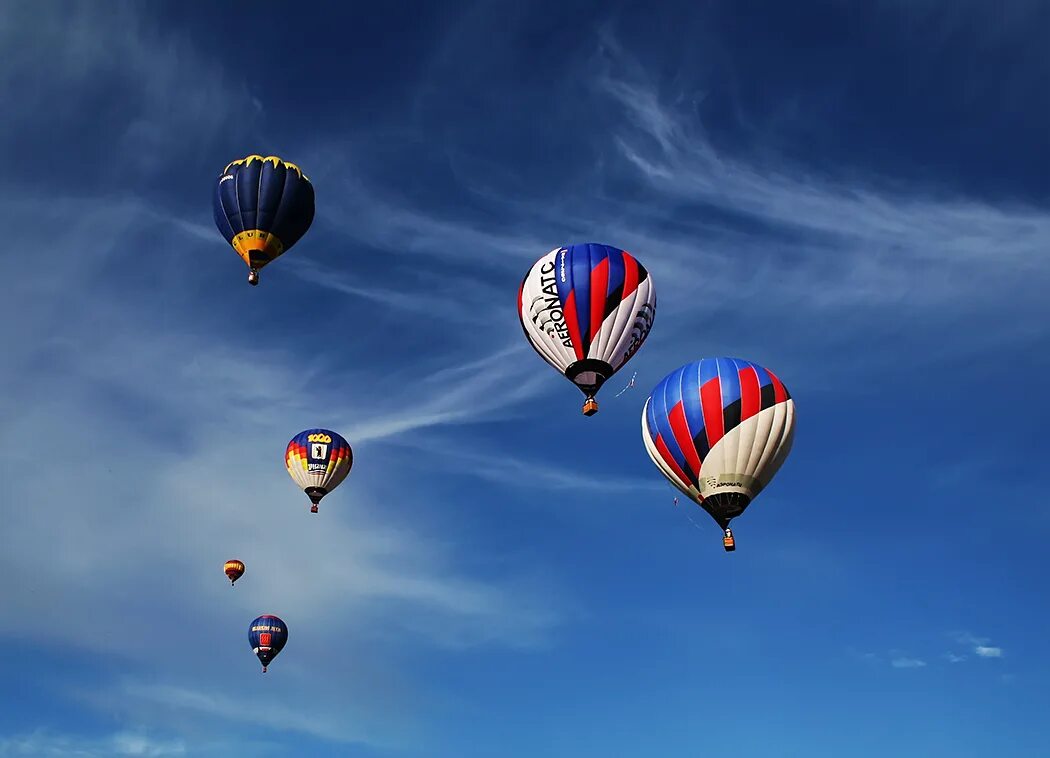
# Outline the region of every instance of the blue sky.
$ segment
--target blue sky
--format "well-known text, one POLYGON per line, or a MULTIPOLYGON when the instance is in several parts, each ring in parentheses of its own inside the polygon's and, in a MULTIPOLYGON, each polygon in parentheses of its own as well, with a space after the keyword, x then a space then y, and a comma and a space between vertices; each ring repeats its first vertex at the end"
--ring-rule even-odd
POLYGON ((784 4, 737 1, 698 3, 392 3, 313 9, 290 3, 12 3, 0 14, 3 252, 0 258, 0 441, 0 585, 1 755, 612 756, 1041 756, 1045 745, 1050 508, 1045 495, 1050 249, 1050 16, 1045 3, 895 1, 784 4), (774 482, 734 526, 740 549, 726 556, 715 525, 694 507, 695 528, 643 450, 638 416, 649 388, 680 364, 710 355, 736 355, 773 368, 795 396, 799 423, 793 453, 774 482), (653 273, 659 306, 652 335, 630 365, 639 385, 583 419, 579 394, 526 346, 514 309, 517 286, 529 265, 553 246, 601 241, 632 251, 653 273), (226 162, 255 151, 299 163, 315 184, 319 212, 311 231, 253 287, 211 221, 211 186, 226 162), (317 424, 341 431, 356 450, 353 474, 313 517, 283 468, 283 447, 294 433, 317 424), (287 620, 291 641, 264 678, 246 642, 248 621, 265 612, 287 620), (248 567, 232 591, 221 563, 236 555, 248 567))

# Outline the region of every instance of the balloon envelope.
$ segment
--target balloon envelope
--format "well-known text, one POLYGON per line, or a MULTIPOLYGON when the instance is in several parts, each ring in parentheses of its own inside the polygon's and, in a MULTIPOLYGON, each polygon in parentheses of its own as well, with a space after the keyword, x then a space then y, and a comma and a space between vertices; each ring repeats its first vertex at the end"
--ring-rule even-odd
POLYGON ((327 429, 315 428, 306 430, 293 437, 286 449, 286 467, 291 477, 311 499, 314 513, 321 499, 341 483, 350 472, 353 462, 353 455, 349 443, 339 434, 327 429))
POLYGON ((225 561, 224 568, 224 572, 230 580, 232 585, 242 576, 245 570, 245 566, 244 563, 236 559, 225 561))
POLYGON ((763 490, 786 459, 792 445, 795 425, 794 402, 783 383, 770 371, 750 361, 725 357, 704 359, 678 368, 656 385, 642 411, 642 436, 649 457, 669 481, 708 512, 723 529, 763 490))
POLYGON ((260 269, 292 247, 308 231, 314 216, 314 191, 311 183, 298 167, 275 156, 250 155, 227 165, 216 184, 213 197, 213 210, 216 226, 227 241, 253 271, 260 269))
POLYGON ((646 269, 631 255, 621 249, 601 244, 587 243, 556 248, 539 259, 524 278, 518 295, 518 314, 525 336, 541 358, 575 384, 591 402, 603 384, 635 354, 650 332, 654 319, 656 302, 653 281, 646 269))
POLYGON ((278 617, 271 615, 262 615, 251 622, 249 630, 249 642, 254 652, 262 664, 264 673, 269 664, 281 651, 287 643, 288 635, 287 625, 278 617))

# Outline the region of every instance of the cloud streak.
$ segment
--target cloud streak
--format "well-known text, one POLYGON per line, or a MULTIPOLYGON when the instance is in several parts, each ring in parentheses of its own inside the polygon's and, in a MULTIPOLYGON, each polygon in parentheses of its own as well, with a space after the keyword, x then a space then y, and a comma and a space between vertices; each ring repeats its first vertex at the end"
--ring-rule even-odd
POLYGON ((0 756, 34 756, 40 758, 107 758, 111 756, 140 756, 147 758, 188 755, 186 745, 180 740, 157 740, 141 732, 121 731, 105 738, 91 738, 58 734, 43 730, 0 739, 0 756))
POLYGON ((12 3, 0 23, 0 45, 6 51, 0 70, 0 94, 7 102, 19 102, 21 107, 10 110, 0 129, 0 142, 19 167, 25 152, 18 146, 28 132, 45 142, 52 166, 70 159, 93 170, 77 172, 77 179, 101 181, 111 193, 142 172, 153 173, 179 158, 183 168, 196 165, 204 147, 231 136, 243 136, 244 114, 260 114, 262 105, 244 87, 229 80, 186 36, 160 23, 134 3, 112 3, 103 10, 90 4, 49 5, 12 3), (94 141, 96 150, 74 156, 68 154, 69 142, 57 127, 75 123, 82 132, 81 138, 94 141), (105 109, 105 126, 96 116, 105 109))
POLYGON ((894 668, 903 669, 924 668, 927 666, 926 662, 920 659, 908 657, 896 657, 891 660, 891 666, 894 668))
POLYGON ((957 632, 952 635, 957 643, 965 647, 973 654, 979 658, 1001 658, 1005 655, 1002 647, 989 645, 990 640, 988 638, 976 636, 969 632, 957 632))
MULTIPOLYGON (((208 277, 227 250, 193 219, 160 212, 132 190, 95 198, 71 188, 0 187, 0 200, 12 215, 7 241, 23 254, 0 257, 0 276, 11 286, 0 300, 0 335, 4 340, 0 440, 10 452, 0 464, 6 499, 23 504, 7 522, 0 559, 6 610, 22 620, 3 634, 33 645, 89 654, 112 672, 148 672, 150 685, 125 685, 105 707, 137 723, 167 724, 165 708, 196 714, 217 730, 232 717, 208 692, 224 691, 223 678, 256 672, 243 627, 259 612, 278 612, 290 623, 293 643, 279 661, 290 706, 263 710, 277 727, 331 740, 388 744, 413 733, 412 714, 404 712, 423 686, 398 679, 396 658, 410 649, 452 653, 483 646, 534 648, 548 643, 563 619, 558 590, 545 578, 508 569, 476 577, 463 569, 459 554, 485 558, 484 546, 456 544, 437 524, 412 523, 413 514, 390 507, 389 484, 408 463, 397 452, 370 454, 314 521, 282 467, 283 448, 292 433, 322 420, 346 432, 357 448, 410 431, 491 419, 536 394, 543 380, 516 381, 510 363, 523 345, 472 354, 470 333, 449 348, 392 369, 375 387, 376 397, 356 397, 340 383, 315 379, 346 363, 337 349, 319 357, 295 339, 280 344, 248 326, 265 321, 267 292, 242 301, 243 289, 210 299, 208 277), (354 680, 371 665, 371 687, 318 687, 318 679, 343 669, 355 660, 354 680), (156 640, 169 638, 171 616, 194 620, 179 637, 180 657, 157 656, 156 640), (221 577, 221 561, 237 555, 249 568, 234 594, 221 577), (44 444, 57 464, 42 477, 38 445, 44 444), (317 717, 311 694, 328 694, 332 709, 317 717), (352 728, 339 725, 349 711, 361 718, 352 728), (161 287, 161 268, 178 270, 161 287), (91 625, 69 625, 68 618, 92 619, 91 625), (126 704, 153 704, 148 715, 126 704), (44 251, 54 267, 39 268, 44 251)), ((185 753, 187 743, 156 741, 131 731, 95 741, 41 733, 11 737, 1 745, 14 754, 163 755, 185 753)), ((85 66, 105 80, 111 63, 90 36, 101 31, 96 24, 85 31, 85 66)), ((149 125, 166 111, 149 98, 131 108, 153 136, 186 128, 179 118, 155 133, 149 125)), ((423 484, 401 480, 399 503, 425 501, 423 484)), ((228 101, 193 139, 201 147, 225 117, 228 101)), ((197 77, 203 63, 195 57, 168 73, 197 77)), ((376 355, 373 377, 400 359, 376 355)), ((124 167, 144 177, 155 167, 132 162, 124 167)), ((341 376, 358 381, 365 371, 349 367, 341 376)), ((304 267, 306 284, 323 276, 304 267)))
POLYGON ((999 658, 1003 656, 1003 652, 1001 648, 992 646, 977 645, 974 649, 976 655, 983 658, 999 658))
POLYGON ((642 81, 620 78, 608 72, 597 79, 596 87, 617 102, 635 129, 614 138, 624 158, 660 192, 694 204, 730 211, 778 232, 801 231, 812 255, 823 260, 853 260, 842 249, 842 245, 886 254, 888 260, 908 260, 912 262, 990 260, 992 250, 996 259, 1044 271, 1047 263, 1037 254, 1050 235, 1050 217, 1045 210, 1021 206, 1001 208, 966 199, 937 198, 937 190, 882 188, 826 177, 802 166, 765 166, 720 153, 704 134, 699 124, 664 104, 653 88, 642 81), (656 146, 652 149, 640 138, 649 138, 656 146))
MULTIPOLYGON (((369 186, 369 175, 347 179, 345 161, 321 161, 321 155, 367 150, 367 143, 317 148, 318 157, 339 189, 338 235, 392 254, 412 253, 427 276, 427 255, 464 270, 469 314, 449 312, 450 324, 475 312, 499 314, 499 288, 492 289, 493 276, 510 294, 531 260, 559 243, 595 237, 637 252, 652 270, 660 299, 660 314, 647 348, 652 359, 669 354, 683 340, 672 324, 719 324, 710 350, 752 354, 762 350, 784 372, 815 382, 842 382, 828 372, 869 372, 880 351, 859 348, 856 334, 864 334, 872 345, 889 341, 901 352, 923 345, 917 361, 958 360, 997 346, 1030 344, 1041 334, 1040 283, 1050 286, 1050 263, 1042 252, 1050 246, 1050 211, 1020 203, 958 196, 938 187, 925 187, 890 177, 862 177, 767 156, 728 153, 715 145, 673 89, 669 93, 605 33, 602 43, 617 51, 614 64, 592 64, 577 73, 592 85, 589 105, 606 118, 609 130, 594 130, 589 140, 615 148, 595 170, 594 193, 553 191, 524 199, 496 186, 485 192, 485 206, 496 214, 468 213, 449 205, 444 211, 434 211, 369 186), (820 376, 806 376, 810 355, 849 354, 857 359, 822 367, 820 376), (775 313, 784 338, 775 345, 760 336, 775 313), (630 195, 615 192, 618 183, 630 182, 630 195), (963 329, 967 340, 947 339, 963 329), (730 299, 747 307, 727 309, 730 299)), ((444 313, 431 289, 409 280, 408 293, 366 282, 326 281, 320 269, 297 272, 316 283, 412 313, 444 313)), ((485 182, 486 163, 462 160, 456 172, 463 187, 485 182)))

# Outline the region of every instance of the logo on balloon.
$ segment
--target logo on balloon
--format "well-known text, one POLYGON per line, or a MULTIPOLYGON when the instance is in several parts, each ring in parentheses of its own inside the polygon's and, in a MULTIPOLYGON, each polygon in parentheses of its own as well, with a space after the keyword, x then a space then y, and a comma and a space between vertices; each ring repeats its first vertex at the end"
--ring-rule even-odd
POLYGON ((324 443, 328 444, 332 442, 332 439, 330 435, 321 433, 316 433, 308 435, 308 442, 315 443, 324 443))
POLYGON ((706 477, 706 483, 709 488, 740 487, 745 487, 744 483, 740 481, 721 481, 716 477, 706 477))
MULTIPOLYGON (((540 271, 541 277, 540 281, 542 294, 534 298, 530 308, 532 315, 532 320, 539 329, 555 340, 560 341, 563 346, 572 347, 571 339, 562 308, 554 275, 555 265, 553 261, 548 261, 541 266, 540 271)), ((564 271, 564 249, 562 254, 562 265, 564 271)))

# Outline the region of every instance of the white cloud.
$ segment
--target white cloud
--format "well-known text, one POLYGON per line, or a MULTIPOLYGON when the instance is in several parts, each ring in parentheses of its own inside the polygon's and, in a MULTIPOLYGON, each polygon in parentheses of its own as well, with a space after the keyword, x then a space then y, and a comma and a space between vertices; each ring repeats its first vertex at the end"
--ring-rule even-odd
MULTIPOLYGON (((1050 215, 1035 207, 996 208, 971 199, 937 197, 936 191, 892 189, 838 180, 799 166, 768 166, 721 154, 699 129, 661 101, 655 89, 646 83, 604 76, 598 85, 620 104, 638 131, 619 134, 618 143, 624 157, 652 181, 655 189, 679 199, 741 213, 785 231, 794 229, 808 234, 807 249, 825 264, 834 264, 836 259, 858 265, 866 257, 846 254, 841 245, 868 254, 882 254, 890 265, 949 260, 953 263, 994 258, 1046 272, 1046 263, 1038 253, 1050 235, 1050 215), (660 149, 647 149, 638 134, 654 138, 660 149)), ((872 290, 871 296, 891 294, 872 290)))
POLYGON ((926 662, 920 659, 905 657, 899 657, 892 659, 891 664, 893 668, 919 668, 926 667, 926 662))
POLYGON ((49 165, 69 160, 67 140, 49 137, 55 124, 77 124, 86 136, 96 141, 95 150, 78 160, 91 162, 111 185, 131 187, 134 180, 126 171, 155 170, 176 159, 181 167, 202 154, 201 148, 220 138, 242 134, 245 114, 258 112, 258 103, 244 86, 228 81, 222 70, 186 36, 165 25, 135 3, 81 4, 9 3, 0 22, 0 48, 5 52, 0 67, 0 97, 10 105, 0 126, 0 146, 11 140, 7 150, 23 149, 27 133, 48 142, 49 165))
POLYGON ((671 498, 675 492, 659 477, 644 478, 604 473, 591 473, 584 469, 566 467, 555 462, 534 460, 517 452, 490 447, 482 451, 471 449, 471 445, 460 442, 454 445, 439 439, 400 443, 407 447, 423 451, 442 465, 450 464, 470 475, 501 484, 512 482, 516 488, 550 490, 578 490, 593 493, 609 493, 624 491, 639 493, 666 493, 671 498))
MULTIPOLYGON (((255 695, 249 708, 237 698, 230 698, 226 692, 210 691, 168 685, 127 683, 119 688, 101 694, 112 702, 135 703, 134 712, 148 712, 151 707, 163 712, 199 717, 220 722, 249 725, 279 732, 294 732, 323 740, 342 742, 364 742, 394 746, 397 742, 389 742, 385 735, 359 723, 359 715, 351 708, 333 708, 331 702, 326 703, 320 696, 313 698, 310 708, 301 708, 269 693, 255 695)), ((103 698, 96 698, 99 706, 103 705, 103 698)), ((325 695, 335 694, 326 690, 325 695)))
MULTIPOLYGON (((277 349, 224 322, 224 301, 194 312, 179 307, 183 281, 143 292, 124 285, 138 261, 132 241, 142 232, 141 205, 54 198, 47 203, 24 192, 4 204, 15 213, 10 235, 27 254, 0 258, 0 276, 19 285, 0 301, 0 338, 4 339, 0 439, 8 453, 0 463, 5 497, 26 506, 12 510, 0 544, 5 610, 22 620, 3 634, 98 654, 117 671, 148 671, 150 685, 129 685, 97 706, 136 715, 144 702, 156 705, 143 723, 165 723, 164 703, 220 724, 226 719, 206 693, 224 690, 223 677, 256 676, 258 667, 244 638, 248 620, 268 611, 283 616, 292 630, 289 646, 273 667, 288 703, 271 714, 275 724, 321 738, 389 743, 412 735, 412 704, 421 685, 397 673, 396 652, 423 647, 453 652, 485 644, 525 648, 547 644, 564 617, 558 589, 540 567, 508 568, 473 575, 462 568, 459 556, 485 561, 484 546, 453 538, 450 526, 425 506, 390 508, 390 482, 397 481, 399 502, 426 504, 426 485, 403 475, 415 454, 393 447, 378 454, 366 444, 413 429, 463 423, 495 415, 535 392, 540 380, 508 384, 507 356, 523 346, 491 355, 495 370, 471 372, 458 351, 430 358, 430 377, 376 384, 377 401, 347 393, 344 382, 311 383, 328 365, 300 360, 295 342, 277 349), (351 478, 326 499, 316 517, 283 469, 284 446, 293 433, 319 420, 346 431, 355 446, 364 441, 351 478), (171 616, 195 619, 178 633, 179 656, 157 655, 171 616), (247 573, 233 590, 221 575, 221 562, 235 556, 247 561, 247 573), (324 690, 332 707, 319 713, 310 693, 324 690), (62 269, 40 269, 37 253, 44 250, 62 269), (341 669, 353 684, 320 681, 341 669), (42 476, 39 446, 46 445, 51 463, 42 476), (85 237, 97 241, 91 256, 79 254, 85 237), (348 711, 360 715, 351 727, 339 723, 348 711), (69 626, 69 617, 92 619, 92 624, 69 626)), ((176 743, 155 745, 132 731, 84 754, 162 754, 176 743)), ((170 239, 184 255, 202 244, 191 234, 170 239)))
POLYGON ((766 155, 729 154, 716 148, 692 113, 678 104, 674 91, 660 90, 623 52, 596 80, 596 91, 620 109, 611 138, 630 176, 644 181, 650 211, 631 207, 630 226, 609 218, 608 231, 627 246, 658 251, 663 260, 654 269, 662 304, 673 299, 681 304, 674 318, 681 321, 688 314, 717 319, 721 330, 732 332, 736 351, 750 351, 752 342, 783 365, 800 357, 798 364, 781 370, 787 374, 804 373, 807 355, 850 354, 850 371, 862 371, 867 360, 884 360, 883 350, 856 351, 857 334, 864 333, 868 344, 891 343, 897 352, 922 344, 919 360, 940 361, 1038 341, 1045 308, 1038 294, 1050 285, 1050 211, 1016 202, 958 196, 938 187, 916 187, 893 177, 856 177, 766 155), (775 307, 780 335, 796 335, 778 354, 768 339, 753 340, 775 307), (734 302, 748 305, 731 313, 718 305, 731 290, 734 302), (965 330, 967 341, 948 337, 965 330), (675 275, 675 268, 693 272, 690 276, 675 275))
MULTIPOLYGON (((708 351, 764 356, 783 373, 809 382, 842 383, 833 372, 866 372, 869 362, 884 361, 882 350, 857 349, 858 332, 874 345, 890 341, 896 351, 922 344, 916 360, 937 361, 1039 339, 1042 309, 1037 282, 1050 286, 1050 260, 1041 252, 1050 246, 1050 213, 1039 207, 952 195, 938 188, 914 187, 892 177, 877 179, 837 176, 777 159, 720 152, 672 92, 663 92, 622 49, 615 57, 617 69, 604 71, 593 81, 611 129, 592 133, 594 141, 615 144, 616 152, 594 179, 595 194, 551 192, 524 200, 498 186, 485 194, 486 207, 501 210, 496 219, 454 209, 435 213, 369 184, 369 177, 347 169, 368 143, 312 146, 336 193, 338 237, 395 254, 413 253, 419 266, 438 259, 454 273, 426 271, 443 283, 458 282, 470 308, 440 316, 457 325, 475 312, 498 314, 501 303, 491 277, 499 277, 507 294, 516 286, 530 261, 564 241, 595 235, 636 252, 654 273, 660 305, 656 326, 638 365, 681 350, 682 334, 673 324, 717 323, 719 328, 706 335, 708 351), (622 178, 626 168, 631 181, 644 180, 630 199, 610 193, 603 179, 622 178), (782 338, 771 345, 764 329, 775 310, 782 338), (813 373, 814 356, 852 355, 813 373), (748 307, 726 309, 725 292, 748 307), (968 340, 948 339, 962 329, 968 340), (352 156, 321 161, 328 154, 352 156)), ((327 286, 411 312, 443 313, 429 289, 406 278, 409 291, 334 276, 327 286)), ((468 161, 459 169, 462 185, 485 184, 484 163, 474 169, 468 161)), ((328 272, 304 267, 298 273, 320 285, 328 272)))
POLYGON ((964 631, 962 632, 953 632, 951 636, 954 638, 957 643, 965 647, 972 653, 980 658, 1002 658, 1004 654, 1002 647, 989 645, 989 638, 976 636, 969 632, 964 631))
POLYGON ((1003 653, 1002 649, 998 647, 979 645, 975 647, 974 651, 979 657, 986 658, 997 658, 1002 657, 1003 653))
POLYGON ((58 734, 40 730, 26 734, 0 738, 0 756, 33 756, 43 758, 108 758, 112 756, 140 756, 148 758, 188 755, 186 745, 180 740, 158 740, 140 732, 121 731, 103 739, 58 734))
POLYGON ((484 356, 472 362, 450 361, 446 366, 429 370, 422 364, 406 371, 416 379, 406 381, 407 392, 385 392, 386 400, 380 400, 380 408, 360 413, 346 419, 345 425, 355 441, 364 442, 379 440, 438 425, 453 425, 486 419, 490 420, 522 401, 536 397, 545 385, 544 376, 537 371, 522 378, 517 364, 506 359, 511 355, 527 356, 528 347, 518 343, 484 356))

